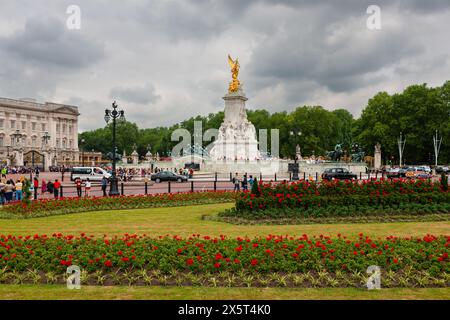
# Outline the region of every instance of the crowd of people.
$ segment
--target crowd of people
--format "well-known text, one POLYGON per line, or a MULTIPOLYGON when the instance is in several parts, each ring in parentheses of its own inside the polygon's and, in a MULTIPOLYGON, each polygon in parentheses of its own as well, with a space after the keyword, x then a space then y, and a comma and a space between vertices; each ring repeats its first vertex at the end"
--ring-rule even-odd
POLYGON ((241 179, 238 173, 235 173, 235 175, 232 179, 232 182, 234 186, 234 191, 240 191, 242 187, 243 192, 244 191, 249 190, 249 187, 252 188, 255 180, 254 179, 252 175, 249 175, 247 178, 247 174, 244 174, 241 179))

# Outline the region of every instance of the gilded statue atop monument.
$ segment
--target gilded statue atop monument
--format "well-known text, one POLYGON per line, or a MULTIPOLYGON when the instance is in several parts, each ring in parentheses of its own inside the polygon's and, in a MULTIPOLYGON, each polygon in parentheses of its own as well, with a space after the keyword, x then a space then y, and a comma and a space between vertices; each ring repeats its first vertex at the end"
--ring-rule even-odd
POLYGON ((231 68, 232 77, 232 81, 229 85, 229 93, 233 93, 238 91, 240 87, 240 82, 238 79, 239 72, 240 66, 238 59, 236 57, 236 60, 233 60, 229 54, 228 57, 228 61, 231 68))

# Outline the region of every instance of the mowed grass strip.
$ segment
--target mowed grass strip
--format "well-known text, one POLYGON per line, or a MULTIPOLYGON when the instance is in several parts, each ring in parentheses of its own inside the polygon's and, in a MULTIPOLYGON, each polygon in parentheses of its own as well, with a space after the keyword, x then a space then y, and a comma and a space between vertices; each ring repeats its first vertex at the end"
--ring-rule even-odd
POLYGON ((321 289, 307 288, 218 288, 192 287, 138 287, 116 286, 105 287, 97 286, 83 286, 78 290, 69 290, 65 285, 0 285, 0 299, 5 300, 95 300, 196 300, 207 298, 213 300, 329 300, 381 300, 406 299, 410 300, 429 299, 437 299, 446 300, 450 299, 450 288, 429 288, 407 289, 401 288, 374 290, 369 290, 353 288, 325 288, 321 289))
POLYGON ((156 236, 168 234, 186 237, 195 234, 215 236, 226 235, 230 237, 243 236, 256 237, 270 234, 285 235, 300 235, 305 233, 309 235, 329 235, 334 237, 339 233, 349 236, 354 236, 361 232, 372 237, 383 237, 391 235, 400 236, 423 236, 427 234, 442 235, 450 235, 450 221, 432 222, 406 222, 384 223, 348 224, 285 225, 234 225, 219 221, 201 220, 202 215, 214 215, 223 210, 233 207, 232 203, 223 204, 203 205, 181 207, 107 211, 102 211, 20 220, 0 219, 0 233, 16 235, 51 234, 57 232, 76 235, 84 232, 90 235, 103 236, 104 234, 111 235, 122 235, 126 233, 146 234, 152 236, 156 236))

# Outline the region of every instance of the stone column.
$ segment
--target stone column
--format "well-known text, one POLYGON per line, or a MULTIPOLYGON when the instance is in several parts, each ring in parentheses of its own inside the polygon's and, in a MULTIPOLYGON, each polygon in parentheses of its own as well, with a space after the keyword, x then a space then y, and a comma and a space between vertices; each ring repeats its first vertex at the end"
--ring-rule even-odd
POLYGON ((381 147, 380 143, 377 143, 375 147, 374 160, 374 168, 377 170, 381 169, 381 147))

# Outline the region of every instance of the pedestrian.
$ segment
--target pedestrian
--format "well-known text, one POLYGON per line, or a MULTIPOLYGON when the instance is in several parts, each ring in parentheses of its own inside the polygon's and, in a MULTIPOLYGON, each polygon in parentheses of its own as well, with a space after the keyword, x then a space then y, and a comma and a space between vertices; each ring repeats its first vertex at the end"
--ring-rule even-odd
POLYGON ((35 194, 36 196, 36 200, 37 198, 37 191, 39 187, 39 181, 37 177, 35 177, 33 181, 33 191, 36 190, 35 194))
POLYGON ((22 192, 23 186, 23 184, 21 180, 20 179, 16 182, 15 186, 16 198, 14 198, 18 201, 21 201, 23 196, 23 190, 22 192))
POLYGON ((254 181, 252 174, 251 176, 250 174, 248 182, 250 187, 250 189, 252 189, 254 181))
POLYGON ((5 194, 5 187, 6 185, 2 182, 0 182, 0 201, 1 205, 4 205, 6 201, 5 194))
POLYGON ((43 179, 42 178, 41 187, 41 194, 44 195, 47 191, 47 184, 45 180, 43 179))
POLYGON ((7 203, 11 202, 13 198, 13 195, 14 187, 9 179, 6 183, 4 190, 5 192, 5 199, 7 203))
POLYGON ((240 181, 238 173, 236 173, 234 178, 233 176, 233 181, 232 181, 234 185, 234 191, 240 191, 240 181))
POLYGON ((85 183, 85 196, 88 197, 90 196, 91 184, 90 180, 89 179, 88 177, 85 183))
POLYGON ((103 176, 101 183, 101 187, 103 192, 103 196, 106 197, 107 195, 106 191, 108 182, 108 178, 105 176, 103 176))
POLYGON ((59 198, 59 191, 61 184, 58 180, 59 179, 55 179, 55 182, 53 184, 53 188, 54 198, 57 199, 59 198))
POLYGON ((80 198, 82 195, 82 182, 80 178, 78 176, 75 181, 76 188, 77 192, 77 196, 80 198))
POLYGON ((248 175, 244 174, 242 182, 242 187, 243 191, 244 191, 248 190, 248 183, 247 176, 248 175))
POLYGON ((36 167, 35 171, 35 175, 38 179, 39 178, 39 174, 40 174, 39 168, 36 167))

